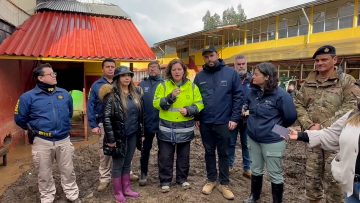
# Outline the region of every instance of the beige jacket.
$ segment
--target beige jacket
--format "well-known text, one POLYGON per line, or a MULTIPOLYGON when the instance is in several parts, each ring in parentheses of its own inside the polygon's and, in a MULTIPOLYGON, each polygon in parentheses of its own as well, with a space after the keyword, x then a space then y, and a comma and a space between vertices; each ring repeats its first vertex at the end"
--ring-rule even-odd
POLYGON ((321 130, 307 130, 309 138, 309 143, 310 147, 314 147, 320 145, 324 150, 337 151, 338 153, 331 163, 331 168, 334 179, 339 182, 343 190, 348 196, 352 195, 353 191, 353 183, 355 172, 355 167, 356 161, 358 154, 359 143, 360 127, 354 127, 346 124, 349 116, 352 111, 350 111, 342 116, 329 127, 321 130))

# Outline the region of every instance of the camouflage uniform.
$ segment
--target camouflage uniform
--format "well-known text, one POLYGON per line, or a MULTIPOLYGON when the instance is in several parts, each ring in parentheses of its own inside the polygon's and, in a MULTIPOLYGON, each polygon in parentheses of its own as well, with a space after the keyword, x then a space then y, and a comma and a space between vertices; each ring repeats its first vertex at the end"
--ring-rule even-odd
MULTIPOLYGON (((318 123, 322 125, 322 127, 328 127, 340 117, 350 110, 356 108, 356 98, 353 92, 356 89, 354 84, 355 80, 352 76, 344 73, 338 73, 334 70, 327 80, 321 81, 316 71, 310 73, 305 82, 296 94, 295 103, 298 115, 298 119, 303 129, 309 129, 313 123, 318 123)), ((325 151, 318 147, 317 148, 307 149, 306 176, 306 195, 308 200, 316 202, 323 198, 323 188, 325 193, 326 202, 337 203, 343 202, 343 196, 340 187, 333 178, 331 172, 331 162, 335 155, 334 152, 325 151)))

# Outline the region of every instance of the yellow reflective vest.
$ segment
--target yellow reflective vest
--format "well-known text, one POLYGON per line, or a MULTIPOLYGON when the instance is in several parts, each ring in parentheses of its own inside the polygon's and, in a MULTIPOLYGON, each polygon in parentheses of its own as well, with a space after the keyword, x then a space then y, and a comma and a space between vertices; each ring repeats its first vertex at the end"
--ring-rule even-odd
POLYGON ((171 105, 169 109, 165 110, 161 108, 161 102, 165 102, 164 101, 171 92, 178 87, 170 80, 166 80, 158 85, 155 92, 153 103, 154 107, 159 110, 159 115, 160 119, 172 122, 181 122, 193 120, 193 116, 188 117, 183 115, 178 111, 182 108, 191 106, 195 105, 199 112, 204 108, 204 104, 203 104, 201 95, 198 87, 193 83, 189 80, 187 81, 179 87, 181 91, 177 97, 175 102, 171 105))

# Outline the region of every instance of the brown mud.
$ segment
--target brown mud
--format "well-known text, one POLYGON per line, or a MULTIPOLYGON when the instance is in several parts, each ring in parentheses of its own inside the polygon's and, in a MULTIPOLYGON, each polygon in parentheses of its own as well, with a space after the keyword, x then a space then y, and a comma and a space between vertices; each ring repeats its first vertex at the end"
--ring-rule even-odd
MULTIPOLYGON (((231 182, 230 186, 235 195, 235 201, 229 201, 225 200, 216 188, 210 195, 205 195, 201 194, 201 189, 205 181, 206 177, 204 157, 204 150, 200 138, 197 137, 192 141, 190 170, 188 180, 191 185, 191 189, 184 190, 179 186, 174 184, 169 193, 161 193, 158 180, 157 159, 157 152, 156 141, 154 141, 154 147, 151 153, 149 168, 149 172, 148 185, 144 187, 139 187, 137 183, 133 181, 133 189, 140 192, 141 196, 138 200, 129 200, 126 202, 141 203, 157 203, 198 202, 202 203, 209 202, 241 202, 249 196, 250 190, 250 180, 242 176, 241 158, 241 151, 238 145, 237 150, 236 167, 238 171, 230 175, 231 182)), ((5 203, 16 203, 24 202, 29 203, 36 202, 40 202, 36 176, 36 172, 31 164, 30 150, 28 149, 23 151, 23 155, 14 162, 10 162, 6 169, 0 167, 0 202, 5 203), (10 181, 4 180, 16 172, 22 174, 15 182, 9 185, 10 181)), ((98 203, 96 202, 110 203, 115 202, 112 193, 111 186, 105 192, 97 192, 96 188, 98 184, 98 164, 99 160, 98 156, 97 145, 93 136, 92 141, 79 144, 74 144, 77 146, 74 158, 74 162, 77 179, 77 183, 80 189, 80 197, 84 203, 98 203)), ((288 142, 284 162, 285 183, 284 202, 304 202, 305 160, 305 144, 298 142, 288 142)), ((61 187, 59 173, 54 163, 54 177, 56 184, 57 192, 55 202, 67 202, 61 187)), ((271 190, 270 183, 266 176, 262 193, 262 202, 272 202, 271 197, 271 190)), ((135 174, 139 174, 139 160, 140 154, 138 150, 134 156, 132 168, 135 174)))

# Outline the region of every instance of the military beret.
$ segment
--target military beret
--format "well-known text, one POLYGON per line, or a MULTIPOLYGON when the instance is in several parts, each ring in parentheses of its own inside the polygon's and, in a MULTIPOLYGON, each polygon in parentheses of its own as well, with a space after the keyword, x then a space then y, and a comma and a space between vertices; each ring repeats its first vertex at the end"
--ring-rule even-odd
POLYGON ((326 54, 336 55, 336 51, 335 47, 334 47, 330 45, 326 45, 324 46, 323 46, 317 49, 312 58, 315 59, 317 55, 321 55, 326 54))
POLYGON ((212 46, 209 47, 202 50, 202 55, 203 57, 206 53, 210 53, 215 52, 217 53, 217 52, 215 48, 212 46))

